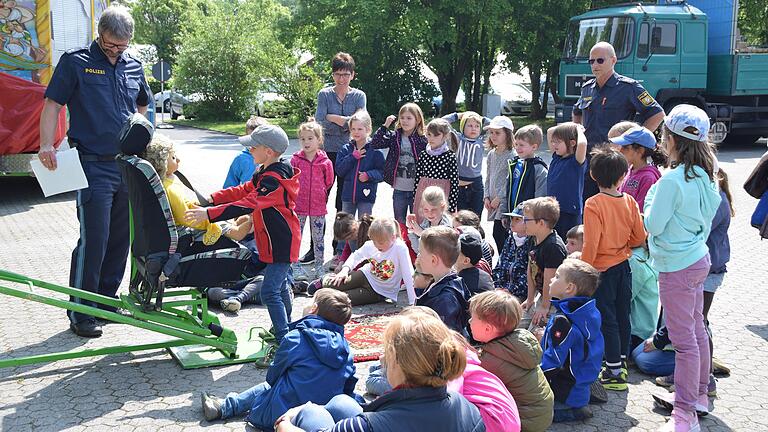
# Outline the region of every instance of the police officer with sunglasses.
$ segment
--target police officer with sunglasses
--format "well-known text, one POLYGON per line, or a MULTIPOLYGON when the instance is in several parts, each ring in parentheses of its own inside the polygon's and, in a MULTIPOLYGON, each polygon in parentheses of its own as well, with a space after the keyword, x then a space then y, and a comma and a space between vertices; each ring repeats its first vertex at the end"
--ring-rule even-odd
MULTIPOLYGON (((588 153, 594 145, 607 142, 607 136, 611 127, 624 120, 635 120, 636 114, 640 123, 651 131, 656 130, 663 120, 664 112, 661 106, 643 87, 638 81, 615 72, 614 68, 617 62, 616 54, 613 46, 606 42, 597 42, 590 51, 589 62, 594 77, 583 84, 580 97, 573 108, 573 121, 584 125, 588 144, 588 153)), ((597 184, 590 178, 588 168, 584 185, 584 201, 598 192, 597 184)))
MULTIPOLYGON (((76 203, 81 235, 71 257, 70 286, 115 298, 125 270, 129 244, 128 192, 115 159, 119 151, 118 135, 124 122, 134 113, 146 114, 151 94, 144 75, 142 64, 126 52, 133 35, 134 21, 125 7, 115 6, 105 9, 98 22, 98 39, 86 47, 70 50, 61 56, 45 94, 45 100, 40 123, 40 151, 37 158, 49 169, 55 170, 57 166, 54 139, 59 111, 66 104, 71 118, 67 135, 70 142, 77 148, 89 186, 77 192, 76 203)), ((101 324, 93 317, 69 310, 70 329, 80 337, 97 337, 102 335, 101 324)), ((71 298, 77 303, 93 305, 90 301, 78 298, 71 298)))

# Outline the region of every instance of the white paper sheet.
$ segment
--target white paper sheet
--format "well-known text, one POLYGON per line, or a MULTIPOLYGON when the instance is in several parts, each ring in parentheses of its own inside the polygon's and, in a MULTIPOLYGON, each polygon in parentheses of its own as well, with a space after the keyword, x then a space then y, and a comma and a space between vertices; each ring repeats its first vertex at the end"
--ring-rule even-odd
POLYGON ((87 188, 88 184, 76 148, 56 152, 57 164, 57 169, 52 171, 46 168, 36 157, 29 162, 40 185, 45 197, 71 191, 87 188))

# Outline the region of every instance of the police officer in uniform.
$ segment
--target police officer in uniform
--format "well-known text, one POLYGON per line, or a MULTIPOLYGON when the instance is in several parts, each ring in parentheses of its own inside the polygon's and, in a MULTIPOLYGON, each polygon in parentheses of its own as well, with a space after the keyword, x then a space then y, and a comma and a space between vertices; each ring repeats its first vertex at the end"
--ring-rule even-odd
MULTIPOLYGON (((118 134, 125 120, 135 112, 146 114, 150 94, 141 63, 125 52, 133 36, 134 22, 126 7, 114 6, 105 10, 98 21, 98 38, 87 47, 67 51, 60 59, 45 94, 45 100, 40 123, 40 150, 38 157, 45 167, 56 170, 56 153, 53 143, 58 114, 63 106, 67 105, 70 114, 69 141, 77 148, 89 186, 77 192, 76 204, 80 228, 80 237, 72 255, 70 286, 111 297, 115 297, 124 274, 129 246, 129 222, 127 189, 114 157, 119 153, 118 134)), ((68 310, 71 331, 82 337, 99 337, 102 333, 101 327, 94 317, 68 310)), ((72 302, 95 305, 85 299, 72 298, 72 302)))
MULTIPOLYGON (((588 144, 588 152, 594 145, 607 142, 609 129, 623 120, 634 120, 637 113, 642 125, 652 131, 656 130, 663 120, 665 111, 638 81, 618 74, 614 69, 617 59, 613 46, 606 42, 597 42, 590 51, 589 61, 594 78, 585 82, 582 87, 580 97, 573 109, 573 121, 584 126, 588 144)), ((597 193, 599 189, 587 170, 584 186, 584 200, 597 193)))

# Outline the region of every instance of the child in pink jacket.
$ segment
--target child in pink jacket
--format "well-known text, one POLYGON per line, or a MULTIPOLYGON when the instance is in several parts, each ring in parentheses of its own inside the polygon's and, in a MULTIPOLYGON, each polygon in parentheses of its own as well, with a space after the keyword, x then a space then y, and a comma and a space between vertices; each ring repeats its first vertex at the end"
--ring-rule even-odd
POLYGON ((448 383, 447 389, 461 394, 469 401, 477 407, 485 424, 487 432, 521 432, 521 423, 516 403, 503 382, 497 377, 482 367, 476 352, 469 345, 462 336, 454 332, 457 339, 465 344, 467 361, 465 371, 461 377, 448 383))
MULTIPOLYGON (((315 258, 314 275, 305 275, 309 281, 323 275, 325 218, 327 211, 327 197, 334 180, 333 164, 324 151, 320 149, 323 141, 323 133, 321 125, 316 122, 312 121, 304 123, 299 126, 299 137, 301 149, 293 154, 290 165, 299 171, 299 191, 296 201, 295 211, 298 216, 302 232, 307 218, 309 218, 311 235, 315 258)), ((295 264, 294 275, 298 276, 304 273, 300 264, 295 264)))

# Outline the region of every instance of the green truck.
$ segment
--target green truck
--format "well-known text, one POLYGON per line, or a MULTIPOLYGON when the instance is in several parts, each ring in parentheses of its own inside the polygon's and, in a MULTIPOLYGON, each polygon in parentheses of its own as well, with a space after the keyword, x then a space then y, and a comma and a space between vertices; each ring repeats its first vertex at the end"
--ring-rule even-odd
POLYGON ((660 1, 654 4, 642 3, 623 4, 589 11, 571 19, 561 62, 558 84, 558 93, 563 103, 556 105, 555 116, 557 123, 571 120, 572 107, 580 96, 582 84, 592 77, 588 60, 590 48, 598 41, 607 41, 614 46, 618 60, 615 69, 617 73, 636 79, 651 93, 667 112, 677 104, 686 103, 698 106, 706 111, 711 119, 710 140, 715 143, 752 143, 761 137, 768 136, 768 47, 750 47, 741 41, 737 26, 738 0, 690 0, 686 1, 660 1))

